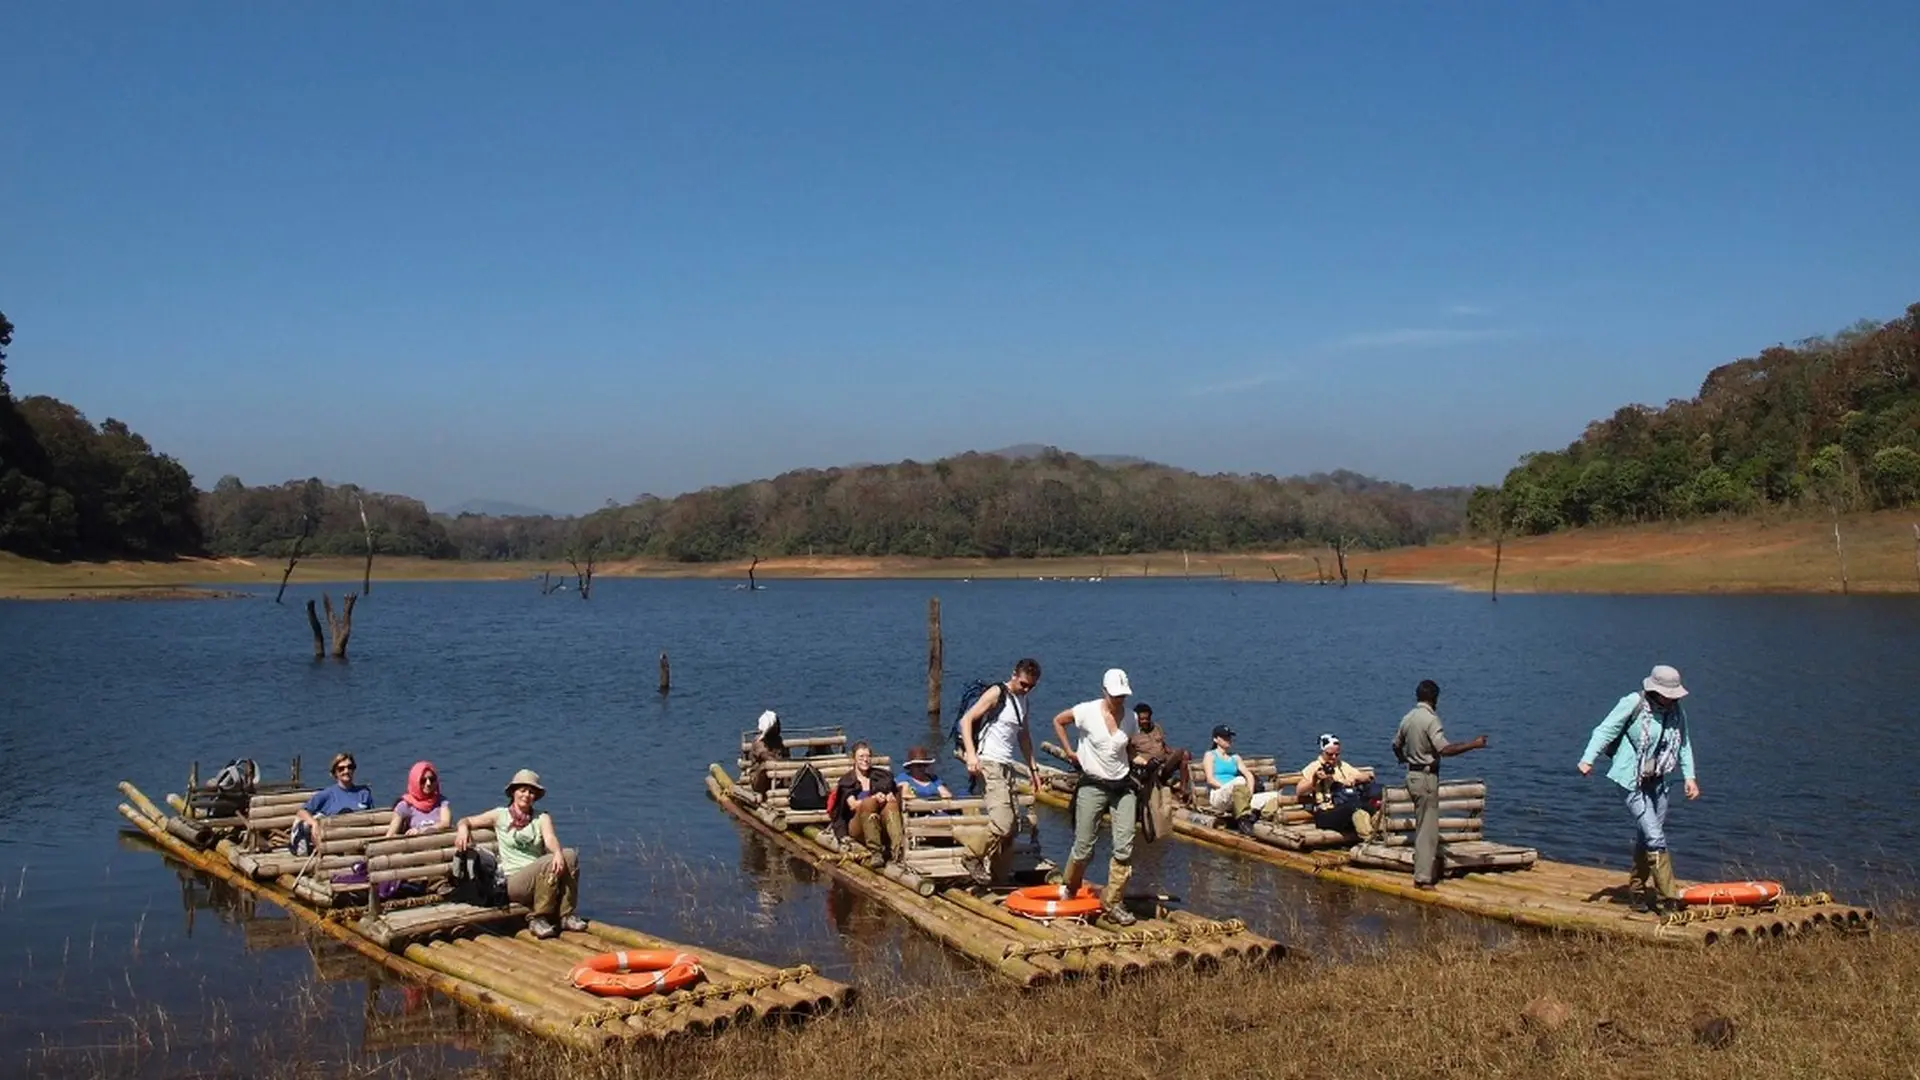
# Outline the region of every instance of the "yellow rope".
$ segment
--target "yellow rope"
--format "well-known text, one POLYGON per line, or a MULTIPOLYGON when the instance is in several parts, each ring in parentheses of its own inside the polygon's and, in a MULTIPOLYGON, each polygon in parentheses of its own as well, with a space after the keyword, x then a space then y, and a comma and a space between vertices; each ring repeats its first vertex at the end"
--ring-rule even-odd
MULTIPOLYGON (((654 995, 602 1007, 574 1018, 573 1026, 590 1026, 685 1005, 695 1005, 709 999, 753 992, 803 980, 816 974, 814 968, 805 964, 771 972, 763 976, 721 984, 705 983, 698 987, 676 991, 667 995, 654 995)), ((572 986, 570 977, 559 977, 556 981, 572 986)))

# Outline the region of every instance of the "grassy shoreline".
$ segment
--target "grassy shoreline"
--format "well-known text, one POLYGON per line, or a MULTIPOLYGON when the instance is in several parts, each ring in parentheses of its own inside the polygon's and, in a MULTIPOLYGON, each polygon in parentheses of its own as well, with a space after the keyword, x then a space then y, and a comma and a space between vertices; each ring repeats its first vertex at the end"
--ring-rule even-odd
MULTIPOLYGON (((1839 593, 1842 585, 1831 519, 1746 519, 1586 530, 1509 540, 1501 546, 1501 593, 1839 593)), ((1261 553, 1183 553, 1000 560, 897 557, 784 557, 762 560, 753 572, 761 579, 1226 578, 1256 582, 1311 582, 1335 576, 1335 559, 1325 548, 1261 553)), ((0 599, 173 599, 237 595, 220 586, 277 586, 284 563, 268 558, 48 563, 0 553, 0 599)), ((1916 560, 1915 512, 1884 512, 1840 519, 1850 593, 1920 593, 1920 561, 1916 560)), ((1496 545, 1490 540, 1464 540, 1421 547, 1349 553, 1350 583, 1421 583, 1487 592, 1492 583, 1496 545)), ((565 562, 482 562, 381 557, 372 574, 377 581, 521 580, 572 575, 565 562)), ((694 565, 641 558, 597 565, 596 577, 746 579, 747 561, 694 565)), ((354 558, 304 558, 293 574, 292 584, 355 584, 361 580, 362 561, 354 558)))

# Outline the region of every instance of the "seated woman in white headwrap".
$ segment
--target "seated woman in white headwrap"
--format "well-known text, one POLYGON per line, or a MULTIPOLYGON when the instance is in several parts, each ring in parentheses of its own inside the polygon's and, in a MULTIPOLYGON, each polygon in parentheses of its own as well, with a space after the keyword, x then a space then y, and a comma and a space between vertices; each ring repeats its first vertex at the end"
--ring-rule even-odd
POLYGON ((788 759, 789 753, 781 737, 778 717, 774 711, 766 710, 760 716, 757 724, 758 734, 746 752, 746 764, 742 772, 742 783, 757 792, 764 793, 770 789, 771 779, 764 768, 770 762, 788 759))

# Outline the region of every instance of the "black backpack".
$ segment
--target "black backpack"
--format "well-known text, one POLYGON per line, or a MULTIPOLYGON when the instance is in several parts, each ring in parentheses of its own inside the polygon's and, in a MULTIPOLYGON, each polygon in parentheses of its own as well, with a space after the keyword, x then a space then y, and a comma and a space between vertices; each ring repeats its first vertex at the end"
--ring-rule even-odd
MULTIPOLYGON (((1003 709, 1006 702, 1011 699, 1011 690, 1005 683, 983 682, 977 680, 970 682, 962 692, 950 731, 951 744, 956 757, 963 754, 965 745, 960 725, 966 714, 986 691, 997 688, 1001 691, 1000 705, 1003 709)), ((980 728, 993 720, 997 713, 991 710, 975 720, 974 731, 977 749, 980 728)))
POLYGON ((828 803, 828 788, 819 771, 813 765, 803 765, 795 774, 789 788, 788 807, 797 811, 815 811, 826 810, 828 803))

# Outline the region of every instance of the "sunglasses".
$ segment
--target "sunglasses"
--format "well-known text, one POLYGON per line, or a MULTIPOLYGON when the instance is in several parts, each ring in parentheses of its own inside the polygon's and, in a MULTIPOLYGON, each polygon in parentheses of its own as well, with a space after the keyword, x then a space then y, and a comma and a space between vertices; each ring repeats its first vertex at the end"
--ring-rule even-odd
POLYGON ((334 772, 337 774, 341 774, 354 772, 356 768, 355 764, 348 762, 335 767, 334 772))

